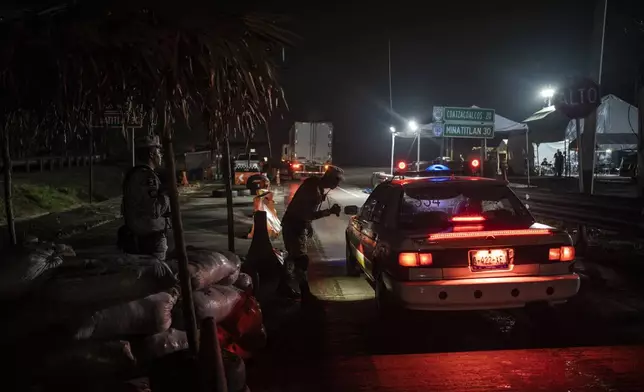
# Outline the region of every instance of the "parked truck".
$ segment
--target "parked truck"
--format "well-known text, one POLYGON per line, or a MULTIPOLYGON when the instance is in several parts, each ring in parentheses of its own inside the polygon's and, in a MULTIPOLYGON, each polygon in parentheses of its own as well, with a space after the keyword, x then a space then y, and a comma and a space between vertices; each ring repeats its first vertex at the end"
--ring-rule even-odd
POLYGON ((332 162, 332 153, 333 125, 329 122, 295 122, 290 131, 289 138, 289 144, 283 145, 282 154, 282 160, 285 164, 280 175, 295 179, 311 176, 321 176, 332 162))

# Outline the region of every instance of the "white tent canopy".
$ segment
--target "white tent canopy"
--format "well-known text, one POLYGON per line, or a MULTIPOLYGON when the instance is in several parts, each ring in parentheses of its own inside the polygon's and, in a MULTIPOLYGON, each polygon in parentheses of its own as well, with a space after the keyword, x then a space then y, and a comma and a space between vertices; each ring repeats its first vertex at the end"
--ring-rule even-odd
MULTIPOLYGON (((602 102, 597 111, 596 143, 600 145, 612 148, 616 150, 636 148, 637 140, 638 109, 612 94, 603 97, 602 102)), ((565 139, 571 141, 576 140, 576 130, 575 121, 570 121, 565 132, 565 139)), ((584 119, 580 119, 580 133, 583 134, 584 130, 584 119)))
MULTIPOLYGON (((526 124, 517 122, 506 118, 500 115, 495 113, 495 132, 525 131, 529 128, 526 124)), ((480 108, 477 106, 472 104, 472 108, 480 108)))

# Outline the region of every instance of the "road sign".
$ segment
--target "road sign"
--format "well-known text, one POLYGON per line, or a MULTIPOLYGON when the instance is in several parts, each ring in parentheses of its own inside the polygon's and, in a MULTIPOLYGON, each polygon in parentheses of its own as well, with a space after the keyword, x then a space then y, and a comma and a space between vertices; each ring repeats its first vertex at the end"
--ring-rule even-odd
POLYGON ((562 89, 555 96, 553 100, 555 104, 556 109, 560 111, 570 119, 577 119, 584 118, 597 109, 601 103, 601 98, 599 86, 593 81, 587 78, 578 78, 562 89))
POLYGON ((441 122, 443 121, 444 111, 444 107, 439 106, 435 106, 433 109, 433 118, 435 122, 441 122))
POLYGON ((444 125, 440 123, 435 123, 432 128, 433 134, 436 137, 440 137, 443 135, 444 131, 444 125))
POLYGON ((443 118, 445 123, 460 124, 476 123, 481 124, 494 124, 495 116, 495 109, 473 108, 449 107, 445 107, 443 113, 443 118))
POLYGON ((444 129, 443 136, 446 137, 462 138, 466 138, 489 139, 494 137, 494 125, 487 125, 465 124, 445 124, 444 129))
MULTIPOLYGON (((121 129, 123 126, 125 115, 121 111, 113 110, 105 110, 103 119, 99 118, 95 122, 93 127, 98 128, 104 128, 104 127, 121 129)), ((130 117, 125 125, 126 128, 142 128, 143 125, 142 116, 135 113, 135 115, 130 117)))

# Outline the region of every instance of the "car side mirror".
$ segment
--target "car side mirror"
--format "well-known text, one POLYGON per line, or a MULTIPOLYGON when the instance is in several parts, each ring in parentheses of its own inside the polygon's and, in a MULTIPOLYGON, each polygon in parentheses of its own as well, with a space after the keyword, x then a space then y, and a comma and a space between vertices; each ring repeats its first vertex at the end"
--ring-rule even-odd
POLYGON ((359 210, 358 206, 352 205, 350 206, 345 206, 344 209, 344 214, 354 216, 352 215, 357 215, 359 210))

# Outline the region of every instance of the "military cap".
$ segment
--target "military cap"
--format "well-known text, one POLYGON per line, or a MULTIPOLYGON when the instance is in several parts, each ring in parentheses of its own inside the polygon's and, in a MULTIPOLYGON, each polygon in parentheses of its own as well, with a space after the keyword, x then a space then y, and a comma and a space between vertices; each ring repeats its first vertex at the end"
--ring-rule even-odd
POLYGON ((135 140, 135 147, 138 148, 145 148, 156 147, 160 148, 161 146, 158 136, 154 136, 148 135, 146 136, 140 137, 135 140))

